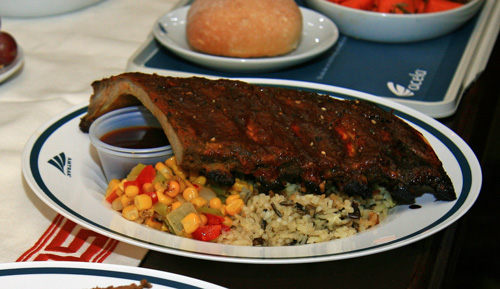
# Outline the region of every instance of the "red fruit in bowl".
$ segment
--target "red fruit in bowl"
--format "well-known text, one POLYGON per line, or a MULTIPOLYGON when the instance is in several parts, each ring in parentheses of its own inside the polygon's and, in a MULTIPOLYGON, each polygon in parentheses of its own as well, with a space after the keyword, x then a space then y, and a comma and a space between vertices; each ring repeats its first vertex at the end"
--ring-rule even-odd
POLYGON ((9 33, 0 31, 0 68, 4 66, 6 66, 12 63, 16 58, 18 50, 17 48, 17 44, 15 40, 9 33))

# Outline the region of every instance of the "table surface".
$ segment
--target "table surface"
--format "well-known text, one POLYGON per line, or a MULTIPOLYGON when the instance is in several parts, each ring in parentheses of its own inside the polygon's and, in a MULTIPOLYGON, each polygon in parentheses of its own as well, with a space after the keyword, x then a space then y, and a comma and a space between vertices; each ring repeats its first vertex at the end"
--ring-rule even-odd
POLYGON ((487 67, 481 75, 465 93, 457 111, 453 116, 439 120, 444 124, 457 133, 471 146, 481 163, 483 171, 483 187, 477 202, 465 216, 446 229, 432 236, 407 246, 378 254, 345 260, 315 263, 278 265, 243 264, 207 261, 182 257, 151 251, 146 256, 140 266, 172 272, 197 278, 232 288, 309 288, 313 283, 316 288, 327 288, 335 284, 335 288, 415 288, 499 288, 500 252, 497 245, 499 234, 488 232, 486 238, 484 233, 489 227, 487 220, 496 219, 494 206, 498 200, 499 178, 493 175, 494 168, 500 166, 500 154, 498 150, 500 127, 500 89, 498 85, 498 75, 500 64, 500 41, 497 40, 487 67))
MULTIPOLYGON (((488 230, 490 220, 498 220, 494 206, 497 202, 500 179, 493 174, 500 165, 500 155, 498 151, 500 140, 500 89, 497 76, 500 65, 500 40, 497 41, 485 71, 465 93, 457 111, 453 116, 440 120, 467 141, 482 164, 484 178, 482 191, 476 203, 464 217, 441 232, 410 245, 382 253, 346 260, 302 264, 268 265, 243 264, 208 261, 149 251, 146 256, 126 256, 133 246, 124 247, 114 255, 125 255, 128 260, 107 258, 106 262, 137 265, 141 259, 140 266, 181 274, 232 288, 294 288, 301 287, 340 288, 500 288, 500 268, 497 230, 488 230)), ((128 59, 146 39, 155 20, 175 6, 178 0, 140 0, 104 1, 87 9, 59 16, 29 19, 2 19, 2 30, 13 33, 25 53, 25 65, 19 73, 0 85, 0 175, 2 179, 0 219, 0 263, 13 262, 37 241, 54 219, 56 212, 36 197, 22 177, 21 162, 23 147, 33 132, 51 118, 76 105, 89 100, 92 81, 123 72, 128 59)))

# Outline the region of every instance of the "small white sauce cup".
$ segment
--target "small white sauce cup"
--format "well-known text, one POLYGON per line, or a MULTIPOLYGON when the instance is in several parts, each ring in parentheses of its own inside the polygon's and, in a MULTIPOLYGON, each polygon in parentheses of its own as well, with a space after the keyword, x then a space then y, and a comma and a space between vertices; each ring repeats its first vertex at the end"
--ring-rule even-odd
POLYGON ((106 178, 108 182, 113 179, 121 179, 127 176, 127 175, 133 167, 140 163, 147 165, 153 165, 159 162, 163 162, 174 154, 170 145, 153 148, 141 149, 135 149, 123 148, 107 144, 100 140, 105 134, 110 132, 125 128, 148 126, 161 128, 161 126, 155 117, 145 107, 135 106, 121 109, 115 110, 103 115, 94 121, 90 127, 89 132, 90 141, 96 149, 106 178))

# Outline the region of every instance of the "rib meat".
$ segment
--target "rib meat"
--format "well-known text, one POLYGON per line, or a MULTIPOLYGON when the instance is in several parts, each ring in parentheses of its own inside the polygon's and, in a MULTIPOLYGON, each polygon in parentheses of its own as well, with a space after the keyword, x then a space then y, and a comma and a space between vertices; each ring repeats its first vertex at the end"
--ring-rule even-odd
POLYGON ((87 132, 91 123, 102 114, 121 107, 142 104, 154 114, 161 124, 172 146, 178 162, 186 170, 199 170, 209 178, 221 184, 232 184, 236 174, 245 174, 254 177, 264 191, 280 189, 285 181, 300 183, 311 190, 320 192, 325 184, 331 185, 351 195, 371 196, 374 185, 384 185, 399 202, 410 203, 426 191, 432 192, 437 200, 449 201, 456 199, 453 185, 433 149, 422 135, 398 117, 370 102, 357 100, 341 100, 311 92, 257 85, 224 79, 212 80, 197 77, 187 78, 166 77, 140 73, 125 73, 92 83, 95 93, 91 96, 88 112, 81 120, 80 127, 82 131, 87 132))

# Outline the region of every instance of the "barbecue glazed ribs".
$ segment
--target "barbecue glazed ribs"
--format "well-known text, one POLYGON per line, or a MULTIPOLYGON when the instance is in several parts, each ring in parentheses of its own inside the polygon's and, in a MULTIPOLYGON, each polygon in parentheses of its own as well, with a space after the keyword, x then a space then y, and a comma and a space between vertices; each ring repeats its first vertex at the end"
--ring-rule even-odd
POLYGON ((234 183, 234 173, 252 175, 264 191, 279 190, 285 182, 300 183, 313 192, 319 192, 327 183, 348 194, 370 197, 376 184, 386 187, 399 202, 411 203, 419 196, 430 189, 437 200, 450 201, 456 199, 453 185, 436 154, 423 136, 399 118, 369 102, 356 100, 341 100, 311 92, 280 88, 254 85, 238 81, 219 79, 165 77, 140 73, 125 73, 93 83, 94 93, 91 97, 88 112, 81 120, 80 127, 82 131, 87 132, 91 123, 99 116, 109 111, 127 106, 142 104, 156 116, 164 129, 179 163, 186 170, 198 170, 216 183, 228 185, 234 183))

